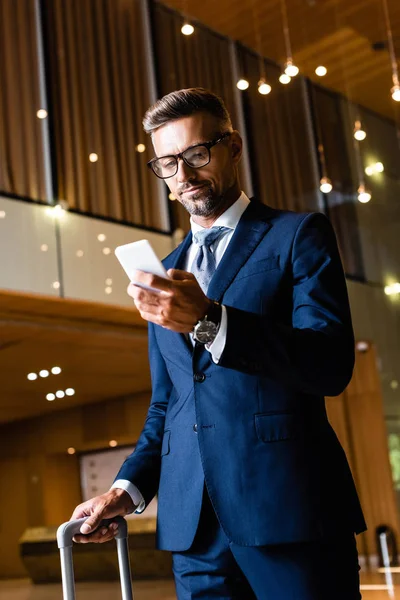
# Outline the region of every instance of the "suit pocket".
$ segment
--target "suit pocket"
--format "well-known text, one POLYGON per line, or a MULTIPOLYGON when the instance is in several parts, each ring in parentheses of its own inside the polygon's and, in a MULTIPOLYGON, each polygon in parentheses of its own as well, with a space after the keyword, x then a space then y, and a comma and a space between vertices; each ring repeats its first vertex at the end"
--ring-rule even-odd
POLYGON ((243 279, 251 275, 261 273, 275 269, 279 269, 279 263, 280 255, 273 255, 248 264, 247 264, 240 270, 236 278, 235 277, 235 282, 239 280, 243 279))
POLYGON ((163 456, 169 454, 170 450, 170 434, 171 434, 170 430, 166 430, 163 437, 161 451, 161 456, 163 456))
POLYGON ((295 415, 288 413, 280 413, 276 414, 255 414, 255 426, 257 435, 260 441, 267 443, 295 439, 297 432, 297 424, 295 415))

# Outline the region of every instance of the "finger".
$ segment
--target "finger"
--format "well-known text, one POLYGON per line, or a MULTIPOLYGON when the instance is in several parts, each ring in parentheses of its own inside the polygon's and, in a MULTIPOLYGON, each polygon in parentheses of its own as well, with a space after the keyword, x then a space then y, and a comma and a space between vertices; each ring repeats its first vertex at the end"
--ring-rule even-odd
POLYGON ((102 507, 94 511, 83 524, 80 529, 81 534, 88 534, 92 532, 98 528, 102 520, 105 516, 105 509, 102 507))
POLYGON ((146 290, 134 284, 130 284, 128 287, 128 293, 134 300, 136 306, 140 305, 144 305, 157 306, 165 299, 165 292, 152 291, 146 290))
POLYGON ((184 334, 192 332, 194 326, 187 323, 172 321, 166 319, 159 314, 155 314, 148 312, 143 312, 140 316, 144 319, 162 327, 178 333, 184 333, 184 334))
POLYGON ((79 506, 74 510, 74 511, 71 516, 70 520, 76 520, 90 515, 90 509, 85 507, 79 506))
POLYGON ((192 273, 177 269, 169 269, 167 272, 171 279, 176 280, 195 280, 195 276, 192 273))
POLYGON ((92 534, 88 535, 80 535, 78 534, 74 536, 73 541, 77 543, 103 543, 114 539, 118 532, 118 523, 113 523, 109 526, 102 527, 92 534))
POLYGON ((168 279, 153 274, 135 270, 133 274, 132 279, 132 284, 141 284, 158 290, 163 291, 169 292, 173 287, 173 283, 168 279))

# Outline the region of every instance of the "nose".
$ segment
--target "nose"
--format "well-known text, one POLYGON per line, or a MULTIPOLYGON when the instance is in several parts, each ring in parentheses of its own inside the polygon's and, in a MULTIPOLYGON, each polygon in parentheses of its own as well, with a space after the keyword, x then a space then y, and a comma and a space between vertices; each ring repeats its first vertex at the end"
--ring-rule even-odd
POLYGON ((184 162, 182 158, 178 158, 178 170, 176 176, 178 184, 179 183, 183 183, 189 180, 195 175, 194 170, 194 169, 190 167, 184 162))

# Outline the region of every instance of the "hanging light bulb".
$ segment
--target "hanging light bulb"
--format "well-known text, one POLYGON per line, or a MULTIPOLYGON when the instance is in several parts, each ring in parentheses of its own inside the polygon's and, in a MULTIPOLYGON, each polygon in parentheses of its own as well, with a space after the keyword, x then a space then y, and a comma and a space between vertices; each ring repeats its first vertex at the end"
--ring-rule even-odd
POLYGON ((271 92, 272 88, 271 87, 266 81, 264 78, 261 78, 258 83, 258 92, 262 95, 267 95, 271 92))
POLYGON ((391 89, 391 93, 393 100, 395 100, 396 102, 400 102, 400 85, 396 85, 391 89))
POLYGON ((358 189, 358 200, 362 203, 368 203, 371 199, 371 193, 366 189, 364 184, 361 184, 358 189))
POLYGON ((321 192, 327 194, 331 192, 333 188, 331 180, 327 177, 325 177, 325 176, 321 178, 320 183, 320 188, 321 192))
POLYGON ((279 77, 279 79, 280 83, 286 85, 290 83, 291 81, 291 77, 284 73, 279 77))
POLYGON ((194 27, 190 24, 185 22, 181 29, 182 34, 188 36, 194 33, 194 27))
POLYGON ((315 73, 320 77, 322 77, 326 75, 327 73, 327 69, 326 67, 321 65, 316 68, 315 73))
POLYGON ((367 136, 366 132, 362 129, 362 125, 360 119, 355 122, 354 134, 354 138, 358 141, 364 141, 367 136))
POLYGON ((293 63, 291 59, 289 59, 286 63, 284 68, 285 74, 292 78, 293 77, 295 77, 299 72, 299 68, 295 65, 293 63))
POLYGON ((238 89, 243 91, 244 90, 248 89, 249 85, 249 82, 245 79, 240 79, 236 84, 238 89))

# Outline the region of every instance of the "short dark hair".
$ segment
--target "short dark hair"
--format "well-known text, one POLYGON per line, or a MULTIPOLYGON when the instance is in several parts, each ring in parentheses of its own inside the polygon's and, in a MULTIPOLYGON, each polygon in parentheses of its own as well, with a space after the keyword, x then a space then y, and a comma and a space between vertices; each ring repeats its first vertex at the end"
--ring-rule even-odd
POLYGON ((157 101, 147 110, 143 119, 143 126, 146 133, 151 134, 159 128, 169 122, 201 112, 206 112, 216 117, 221 122, 221 128, 232 129, 231 118, 223 100, 216 94, 204 88, 199 87, 178 90, 166 95, 157 101))

